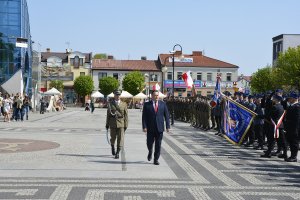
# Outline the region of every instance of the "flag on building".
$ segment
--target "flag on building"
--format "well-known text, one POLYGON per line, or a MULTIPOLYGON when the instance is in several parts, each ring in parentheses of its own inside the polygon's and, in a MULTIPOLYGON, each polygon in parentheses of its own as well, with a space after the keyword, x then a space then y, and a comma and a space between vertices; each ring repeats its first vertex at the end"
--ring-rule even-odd
POLYGON ((185 83, 188 88, 192 88, 193 85, 193 83, 194 85, 193 80, 191 76, 190 71, 189 71, 185 73, 183 73, 182 77, 185 83))
POLYGON ((160 91, 160 87, 158 83, 157 82, 154 86, 153 84, 152 90, 155 91, 160 91))

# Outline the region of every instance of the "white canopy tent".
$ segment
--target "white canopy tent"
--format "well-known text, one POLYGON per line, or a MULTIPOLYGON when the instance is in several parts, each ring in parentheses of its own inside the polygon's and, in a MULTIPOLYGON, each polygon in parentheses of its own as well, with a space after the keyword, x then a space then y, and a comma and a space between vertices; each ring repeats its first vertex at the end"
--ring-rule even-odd
POLYGON ((159 91, 159 98, 165 98, 167 96, 165 95, 159 91))
POLYGON ((96 98, 102 98, 105 96, 103 94, 98 91, 94 92, 91 96, 91 97, 96 98))
POLYGON ((140 92, 140 93, 134 96, 134 98, 139 99, 147 99, 148 98, 147 95, 143 94, 145 93, 140 92))
MULTIPOLYGON (((122 98, 131 98, 134 96, 128 92, 123 90, 120 96, 122 98)), ((114 96, 113 92, 109 94, 108 97, 114 97, 114 96)))
POLYGON ((54 87, 49 90, 43 93, 43 95, 61 95, 61 92, 60 92, 55 88, 54 87))

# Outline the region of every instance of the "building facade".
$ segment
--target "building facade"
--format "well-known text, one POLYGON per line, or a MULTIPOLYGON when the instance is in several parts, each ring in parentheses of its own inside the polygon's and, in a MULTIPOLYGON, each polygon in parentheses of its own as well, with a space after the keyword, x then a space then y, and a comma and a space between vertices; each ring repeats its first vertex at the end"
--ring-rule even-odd
MULTIPOLYGON (((233 83, 237 81, 238 75, 238 66, 203 55, 201 51, 193 51, 192 54, 183 54, 178 50, 174 55, 174 96, 181 96, 183 97, 190 96, 192 93, 191 89, 186 88, 185 84, 182 78, 182 74, 189 71, 191 72, 191 76, 194 82, 195 89, 198 94, 205 96, 213 95, 216 84, 216 77, 219 75, 221 78, 221 87, 224 92, 226 90, 232 92, 234 91, 234 87, 233 83)), ((163 83, 164 93, 168 92, 172 94, 173 84, 173 70, 172 55, 168 54, 159 54, 158 61, 161 67, 166 66, 167 70, 163 75, 163 83)))
MULTIPOLYGON (((194 51, 193 54, 188 55, 188 54, 181 55, 181 52, 176 52, 174 58, 174 95, 179 96, 186 97, 191 95, 192 91, 187 88, 182 78, 182 74, 188 71, 191 71, 191 75, 194 81, 195 88, 197 93, 205 96, 213 94, 216 83, 216 79, 217 75, 220 75, 222 80, 221 85, 223 91, 227 90, 233 92, 234 92, 234 87, 233 83, 237 82, 238 76, 238 66, 218 60, 202 55, 202 52, 198 51, 194 51)), ((159 54, 157 60, 125 60, 99 59, 93 60, 92 67, 92 74, 94 82, 94 86, 95 90, 98 90, 99 80, 104 77, 109 76, 115 77, 119 82, 122 89, 122 78, 131 71, 139 71, 145 76, 145 93, 149 95, 149 90, 157 83, 159 84, 163 93, 168 95, 172 94, 173 84, 173 74, 172 55, 168 54, 159 54)))
POLYGON ((296 47, 300 45, 300 34, 283 34, 276 36, 272 38, 273 42, 273 55, 272 57, 273 63, 274 66, 275 64, 280 52, 284 52, 285 51, 290 47, 292 48, 296 47))
POLYGON ((24 92, 30 95, 32 94, 32 44, 31 39, 29 17, 27 4, 26 0, 0 0, 0 84, 2 84, 9 80, 18 70, 22 69, 23 78, 24 82, 24 92), (20 43, 24 43, 24 45, 17 45, 20 43))
POLYGON ((74 85, 74 81, 77 77, 86 75, 90 75, 90 71, 92 58, 92 53, 82 53, 77 51, 73 52, 70 50, 66 50, 66 52, 53 52, 48 48, 46 52, 41 52, 41 62, 40 66, 41 74, 41 91, 46 92, 49 88, 50 90, 49 86, 52 80, 62 80, 64 85, 63 96, 66 103, 72 103, 77 97, 74 90, 73 85, 74 85))

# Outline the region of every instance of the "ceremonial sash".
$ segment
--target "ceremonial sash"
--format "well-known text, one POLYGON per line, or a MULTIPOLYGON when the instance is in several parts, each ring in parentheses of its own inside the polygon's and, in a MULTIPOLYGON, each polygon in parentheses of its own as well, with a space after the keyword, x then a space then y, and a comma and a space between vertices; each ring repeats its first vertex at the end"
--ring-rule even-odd
POLYGON ((277 138, 275 139, 279 138, 279 128, 283 121, 283 119, 286 113, 286 111, 284 111, 282 115, 279 119, 277 125, 273 120, 272 118, 271 121, 274 126, 274 138, 277 138))

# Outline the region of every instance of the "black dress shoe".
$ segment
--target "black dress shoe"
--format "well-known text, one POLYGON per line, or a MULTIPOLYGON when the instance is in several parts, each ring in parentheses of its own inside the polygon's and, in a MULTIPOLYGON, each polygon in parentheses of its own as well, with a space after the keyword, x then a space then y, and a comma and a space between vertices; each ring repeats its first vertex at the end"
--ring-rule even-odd
POLYGON ((287 155, 285 154, 280 154, 279 153, 278 158, 282 158, 287 159, 287 155))
POLYGON ((259 157, 267 158, 271 158, 271 155, 269 154, 264 154, 259 157))
POLYGON ((156 159, 154 162, 154 165, 159 165, 160 164, 156 159))
POLYGON ((152 157, 152 152, 149 152, 147 157, 148 161, 151 161, 152 157))
POLYGON ((290 157, 284 160, 287 162, 297 162, 297 158, 294 158, 290 157))

